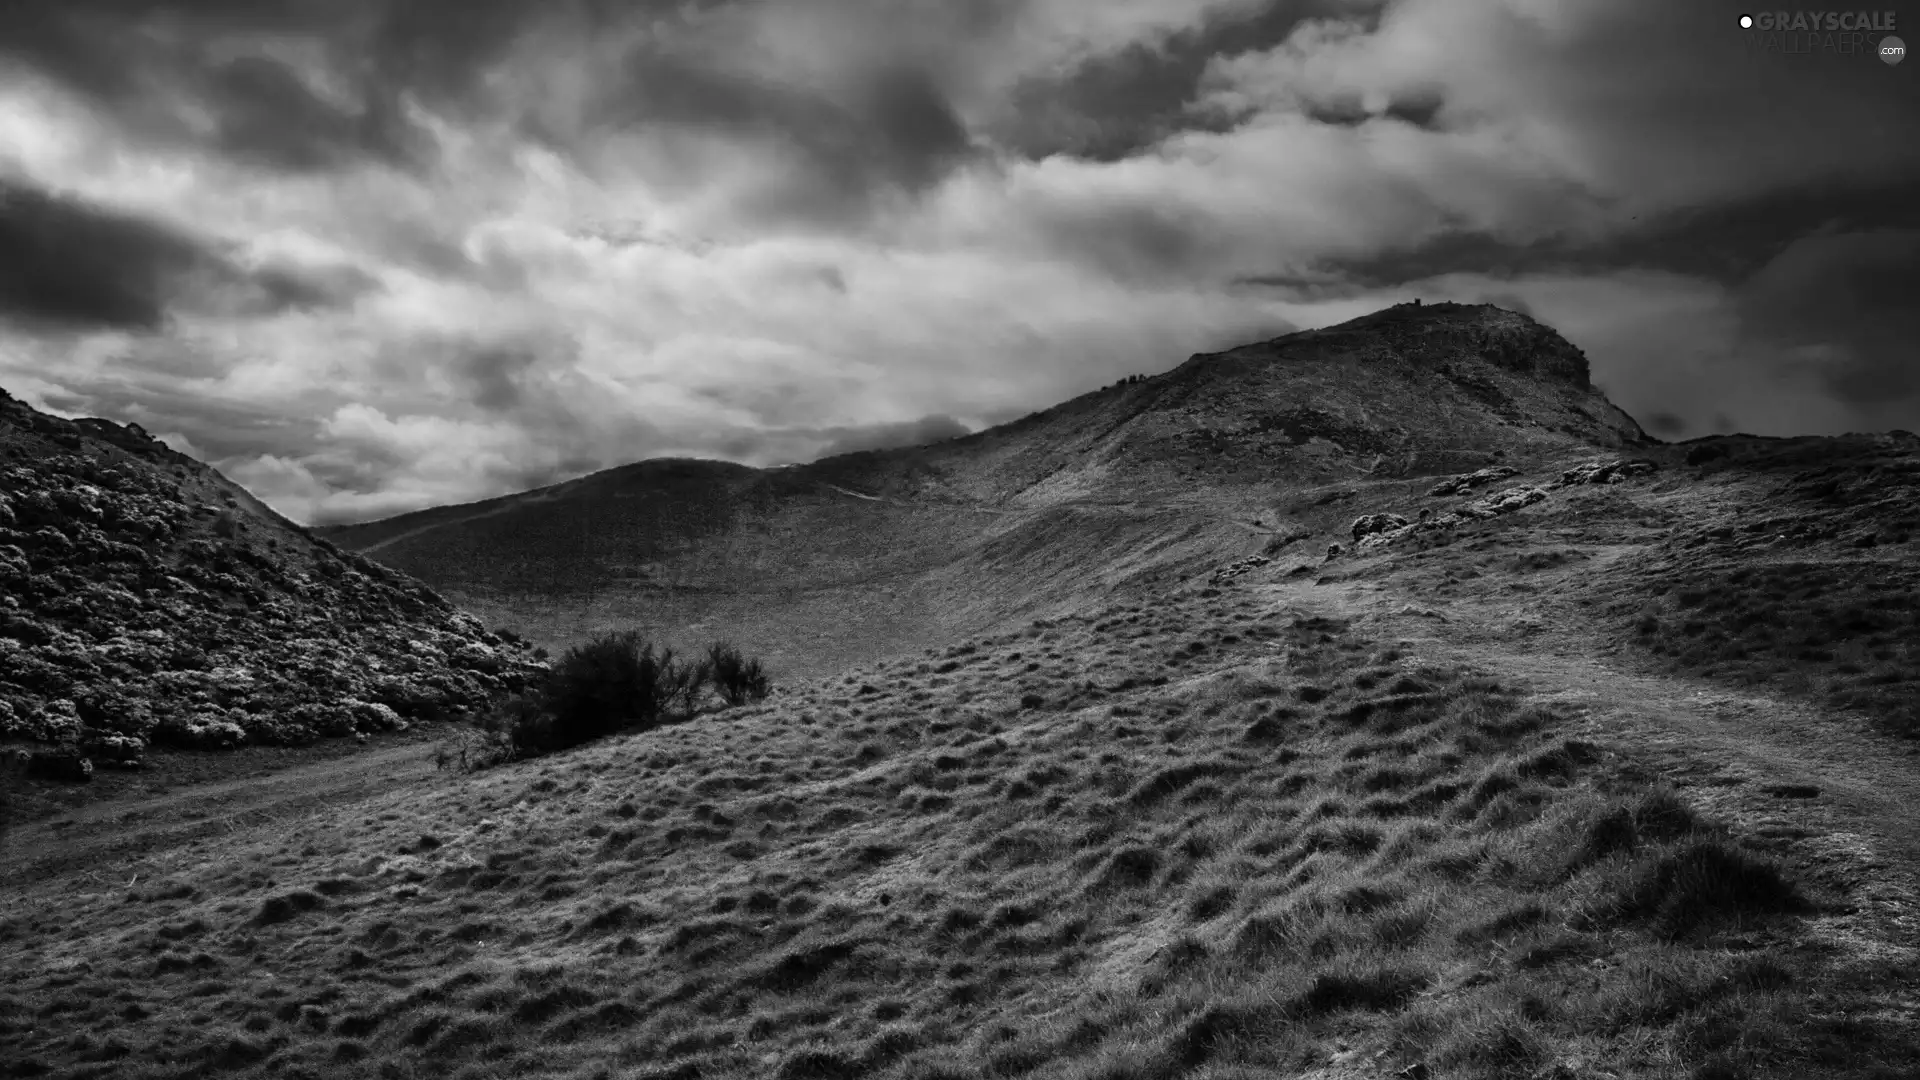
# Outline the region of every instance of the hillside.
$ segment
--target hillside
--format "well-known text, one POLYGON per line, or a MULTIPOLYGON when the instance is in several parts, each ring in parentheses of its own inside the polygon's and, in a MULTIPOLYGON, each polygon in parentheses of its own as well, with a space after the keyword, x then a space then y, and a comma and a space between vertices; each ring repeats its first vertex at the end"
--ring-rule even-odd
POLYGON ((413 722, 462 715, 517 687, 542 667, 522 645, 494 634, 419 582, 312 536, 218 474, 130 428, 98 420, 67 421, 40 413, 0 392, 0 734, 0 749, 41 755, 34 770, 92 782, 86 788, 10 775, 4 812, 29 818, 78 799, 129 794, 199 765, 195 751, 242 747, 312 748, 350 736, 403 731, 413 722))
POLYGON ((1584 356, 1555 332, 1525 316, 1486 305, 1402 305, 1338 326, 1196 357, 1162 375, 1104 388, 1003 426, 930 446, 846 455, 799 467, 757 471, 710 462, 648 461, 523 494, 319 531, 339 543, 423 579, 460 604, 555 647, 613 625, 698 626, 744 641, 786 673, 820 674, 889 646, 935 644, 1016 618, 1062 610, 1131 581, 1149 591, 1197 571, 1220 545, 1312 529, 1320 540, 1344 528, 1276 520, 1277 505, 1306 491, 1364 480, 1410 482, 1505 461, 1531 463, 1651 444, 1636 424, 1590 385, 1584 356))
POLYGON ((769 700, 474 773, 441 767, 421 724, 350 755, 303 761, 245 747, 199 785, 133 792, 16 827, 0 859, 0 1023, 0 1061, 26 1076, 973 1080, 1293 1080, 1896 1080, 1920 1060, 1920 559, 1920 439, 1908 433, 1653 442, 1588 384, 1583 361, 1550 330, 1501 310, 1434 304, 1204 357, 960 440, 764 472, 711 462, 648 461, 523 495, 329 531, 376 575, 388 560, 462 604, 565 644, 596 625, 645 624, 684 645, 729 632, 785 665, 769 700), (1317 428, 1261 426, 1260 416, 1308 414, 1317 428))
POLYGON ((313 773, 297 802, 267 789, 224 807, 226 831, 190 828, 191 804, 147 808, 136 843, 109 817, 71 820, 60 843, 9 864, 21 890, 0 903, 0 963, 28 975, 0 993, 0 1044, 32 1075, 554 1077, 1109 1077, 1560 1077, 1896 1077, 1920 1050, 1911 912, 1915 789, 1854 732, 1795 719, 1756 730, 1707 706, 1687 682, 1622 676, 1556 644, 1527 653, 1450 643, 1502 631, 1450 606, 1439 635, 1349 589, 1300 585, 1172 592, 1153 605, 1115 605, 790 687, 778 701, 475 776, 436 772, 422 754, 370 762, 384 785, 313 773))

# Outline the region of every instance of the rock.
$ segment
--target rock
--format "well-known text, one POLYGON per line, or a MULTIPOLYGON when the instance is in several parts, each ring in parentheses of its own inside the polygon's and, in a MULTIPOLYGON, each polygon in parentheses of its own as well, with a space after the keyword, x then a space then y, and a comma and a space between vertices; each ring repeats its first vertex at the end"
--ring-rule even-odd
POLYGON ((1466 517, 1483 520, 1510 513, 1544 500, 1549 496, 1547 490, 1537 487, 1517 487, 1507 489, 1484 497, 1459 509, 1458 513, 1466 517))
POLYGON ((1408 519, 1392 513, 1378 513, 1365 515, 1355 520, 1351 526, 1351 537, 1356 541, 1375 533, 1401 528, 1408 524, 1408 519))
POLYGON ((1565 471, 1554 486, 1567 486, 1620 483, 1632 477, 1656 472, 1659 466, 1652 461, 1637 459, 1587 462, 1565 471))
POLYGON ((27 771, 29 775, 65 782, 89 782, 92 778, 94 769, 91 761, 76 751, 66 750, 32 752, 27 764, 27 771))
POLYGON ((1330 543, 1327 548, 1326 553, 1326 558, 1331 559, 1337 557, 1342 553, 1342 545, 1335 543, 1330 543))
POLYGON ((1473 488, 1513 476, 1521 472, 1516 468, 1505 465, 1494 465, 1470 473, 1453 476, 1434 485, 1427 493, 1431 496, 1452 496, 1464 494, 1473 488))
POLYGON ((1234 578, 1252 570, 1269 564, 1271 560, 1263 555, 1253 555, 1217 570, 1210 576, 1210 583, 1217 584, 1234 578))

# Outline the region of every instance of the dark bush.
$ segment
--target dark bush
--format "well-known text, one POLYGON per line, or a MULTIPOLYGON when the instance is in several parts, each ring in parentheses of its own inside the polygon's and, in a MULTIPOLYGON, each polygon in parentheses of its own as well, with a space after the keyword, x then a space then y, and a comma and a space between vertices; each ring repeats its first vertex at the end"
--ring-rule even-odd
POLYGON ((770 691, 770 684, 759 660, 745 658, 736 647, 726 642, 715 642, 709 646, 704 662, 715 690, 730 707, 764 699, 770 691))
POLYGON ((690 716, 697 708, 701 694, 713 680, 715 665, 710 649, 709 655, 698 660, 676 661, 670 649, 662 649, 660 657, 660 681, 665 711, 690 716))
POLYGON ((541 696, 549 717, 544 732, 529 724, 528 733, 546 745, 527 748, 539 751, 565 749, 633 726, 650 727, 657 723, 666 705, 669 687, 664 676, 673 663, 670 651, 662 658, 653 645, 637 632, 627 631, 599 635, 588 643, 570 648, 551 668, 541 696))
POLYGON ((544 679, 523 693, 502 697, 476 722, 475 730, 441 748, 437 764, 471 770, 567 749, 620 731, 645 730, 694 713, 709 685, 732 705, 765 697, 769 684, 758 660, 747 660, 731 645, 716 642, 700 659, 683 660, 669 647, 656 645, 635 631, 603 634, 572 648, 551 666, 544 679))

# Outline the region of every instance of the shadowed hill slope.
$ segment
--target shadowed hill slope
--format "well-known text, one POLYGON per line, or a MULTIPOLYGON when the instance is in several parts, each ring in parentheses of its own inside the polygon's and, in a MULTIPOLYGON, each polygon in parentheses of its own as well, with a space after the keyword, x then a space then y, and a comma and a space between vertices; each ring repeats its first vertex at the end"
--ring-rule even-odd
POLYGON ((1274 532, 1272 506, 1305 490, 1363 479, 1404 482, 1457 470, 1651 444, 1636 424, 1589 384, 1584 356, 1547 326, 1495 306, 1400 305, 1342 325, 1194 358, 1163 375, 1104 388, 991 430, 923 447, 845 455, 798 467, 757 471, 715 462, 652 460, 523 494, 320 531, 326 536, 432 583, 462 603, 556 645, 614 624, 709 627, 739 638, 785 671, 823 671, 891 646, 938 643, 1008 618, 1062 609, 1130 582, 1147 588, 1200 571, 1220 545, 1274 532))

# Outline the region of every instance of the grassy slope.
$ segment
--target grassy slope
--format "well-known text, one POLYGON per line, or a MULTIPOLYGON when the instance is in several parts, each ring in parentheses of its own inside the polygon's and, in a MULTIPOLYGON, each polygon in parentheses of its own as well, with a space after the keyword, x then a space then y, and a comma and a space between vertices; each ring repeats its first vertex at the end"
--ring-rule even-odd
MULTIPOLYGON (((1911 551, 1913 445, 1870 440, 1775 445, 1730 440, 1728 458, 1663 447, 1664 474, 1612 488, 1574 488, 1424 550, 1417 544, 1322 564, 1319 550, 1359 513, 1447 508, 1416 480, 1382 480, 1335 469, 1305 489, 1143 488, 1134 507, 1078 495, 1009 516, 956 505, 938 469, 863 486, 855 469, 831 481, 890 502, 802 490, 823 523, 835 498, 879 521, 911 501, 943 502, 968 544, 935 571, 789 590, 772 618, 763 594, 633 588, 596 611, 610 625, 638 611, 678 639, 743 621, 772 644, 830 631, 833 648, 797 650, 776 702, 473 777, 432 771, 425 752, 384 751, 244 790, 177 793, 22 830, 0 860, 0 967, 28 974, 0 992, 0 1055, 75 1076, 1254 1076, 1377 1077, 1417 1062, 1445 1076, 1897 1076, 1920 1052, 1914 924, 1920 797, 1896 710, 1913 683, 1916 624, 1856 583, 1900 578, 1911 551), (1265 567, 1202 593, 1177 589, 1297 528, 1308 534, 1265 567), (1071 618, 1009 625, 1004 596, 1071 618), (1776 566, 1820 574, 1819 589, 1773 587, 1776 566)), ((1517 458, 1532 483, 1570 462, 1517 458)), ((1202 472, 1216 451, 1200 445, 1175 463, 1202 472)))
POLYGON ((1686 807, 1622 745, 1594 739, 1568 705, 1371 639, 1355 624, 1276 605, 1257 587, 1102 610, 791 688, 775 702, 472 777, 418 772, 406 787, 110 868, 112 876, 34 880, 3 911, 0 959, 28 976, 0 993, 0 1049, 59 1075, 807 1077, 824 1076, 1372 1076, 1419 1061, 1436 1076, 1893 1075, 1920 1047, 1900 1016, 1877 1006, 1897 961, 1864 961, 1812 927, 1846 920, 1806 837, 1730 830, 1686 807))

